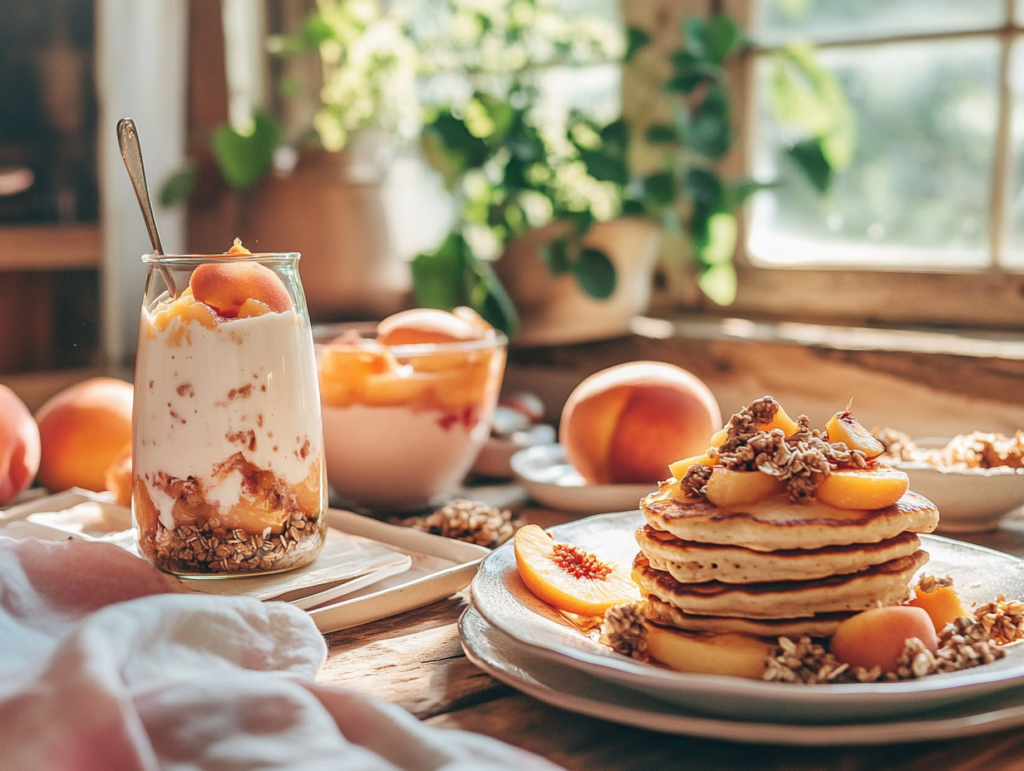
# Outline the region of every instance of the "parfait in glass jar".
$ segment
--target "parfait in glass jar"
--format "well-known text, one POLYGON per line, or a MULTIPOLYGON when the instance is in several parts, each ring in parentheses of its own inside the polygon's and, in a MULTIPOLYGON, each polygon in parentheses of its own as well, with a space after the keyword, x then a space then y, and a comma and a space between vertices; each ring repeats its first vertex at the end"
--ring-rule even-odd
POLYGON ((140 552, 165 572, 192 577, 220 577, 278 572, 310 563, 322 548, 326 535, 326 492, 320 404, 312 334, 297 269, 298 254, 250 254, 237 240, 228 254, 211 256, 144 255, 149 271, 141 319, 136 367, 133 430, 133 510, 140 552))

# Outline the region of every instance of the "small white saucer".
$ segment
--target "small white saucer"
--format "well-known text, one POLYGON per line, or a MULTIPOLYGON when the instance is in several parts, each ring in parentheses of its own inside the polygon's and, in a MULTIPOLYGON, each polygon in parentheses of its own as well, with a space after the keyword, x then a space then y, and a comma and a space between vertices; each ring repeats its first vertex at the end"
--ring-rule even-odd
POLYGON ((571 465, 565 457, 564 449, 561 444, 537 445, 520 451, 512 455, 511 466, 517 480, 537 502, 549 507, 562 510, 590 514, 638 509, 641 498, 657 489, 657 483, 645 484, 621 484, 589 485, 571 465))

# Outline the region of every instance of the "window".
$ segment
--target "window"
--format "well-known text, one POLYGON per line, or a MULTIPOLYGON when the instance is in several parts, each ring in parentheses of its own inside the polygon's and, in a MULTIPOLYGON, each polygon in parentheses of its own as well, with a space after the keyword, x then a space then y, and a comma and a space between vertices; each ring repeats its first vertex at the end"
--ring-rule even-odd
POLYGON ((1017 109, 1024 86, 1024 2, 1009 0, 785 0, 758 0, 741 6, 749 16, 743 19, 756 43, 738 80, 749 95, 740 163, 759 179, 780 178, 784 185, 757 195, 747 210, 745 248, 738 258, 740 287, 736 304, 724 312, 880 323, 946 324, 1012 329, 1024 318, 1024 111, 1017 109), (792 170, 783 148, 788 137, 771 120, 767 108, 767 61, 777 47, 791 40, 807 40, 817 45, 819 62, 840 77, 857 118, 857 148, 852 162, 822 199, 792 170))

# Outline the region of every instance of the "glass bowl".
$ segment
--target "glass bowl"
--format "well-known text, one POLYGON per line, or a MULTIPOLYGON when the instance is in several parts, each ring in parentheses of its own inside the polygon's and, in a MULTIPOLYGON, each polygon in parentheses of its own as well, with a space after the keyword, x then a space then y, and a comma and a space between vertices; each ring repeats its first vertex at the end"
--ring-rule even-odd
POLYGON ((328 482, 342 505, 371 513, 413 511, 439 504, 451 496, 471 467, 488 436, 503 377, 507 339, 497 331, 480 340, 383 346, 374 340, 374 324, 334 325, 316 331, 317 355, 328 482))

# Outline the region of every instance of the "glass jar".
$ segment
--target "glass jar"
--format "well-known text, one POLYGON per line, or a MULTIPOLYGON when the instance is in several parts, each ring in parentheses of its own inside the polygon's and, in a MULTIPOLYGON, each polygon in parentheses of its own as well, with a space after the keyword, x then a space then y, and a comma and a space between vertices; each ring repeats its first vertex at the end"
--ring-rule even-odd
POLYGON ((312 333, 297 267, 298 253, 200 256, 143 255, 148 270, 136 360, 133 429, 133 511, 140 552, 166 573, 195 577, 221 577, 279 572, 310 563, 325 541, 327 502, 321 416, 312 333))

